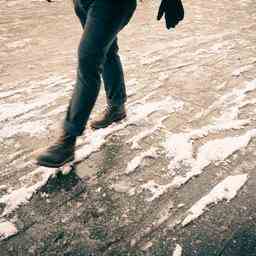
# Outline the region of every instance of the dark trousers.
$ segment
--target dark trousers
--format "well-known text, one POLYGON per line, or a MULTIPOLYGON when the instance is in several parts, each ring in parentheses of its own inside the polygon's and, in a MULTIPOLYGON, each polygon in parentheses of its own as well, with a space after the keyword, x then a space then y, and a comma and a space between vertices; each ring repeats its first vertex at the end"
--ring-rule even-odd
POLYGON ((107 99, 109 104, 117 106, 123 104, 126 100, 126 93, 122 66, 118 52, 117 34, 127 25, 136 8, 136 0, 75 0, 75 11, 81 22, 83 29, 83 33, 78 50, 78 67, 76 84, 68 108, 64 124, 64 130, 70 134, 76 136, 80 136, 83 132, 97 98, 99 92, 101 80, 101 74, 103 79, 105 87, 107 99))

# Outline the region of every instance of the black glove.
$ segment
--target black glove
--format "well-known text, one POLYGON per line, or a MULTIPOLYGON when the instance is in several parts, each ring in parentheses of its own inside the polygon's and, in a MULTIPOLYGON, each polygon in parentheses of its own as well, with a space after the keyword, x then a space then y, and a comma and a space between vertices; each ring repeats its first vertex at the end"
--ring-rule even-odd
POLYGON ((157 20, 160 20, 163 16, 165 14, 166 25, 167 29, 174 28, 184 17, 184 9, 181 0, 162 0, 158 13, 157 20))

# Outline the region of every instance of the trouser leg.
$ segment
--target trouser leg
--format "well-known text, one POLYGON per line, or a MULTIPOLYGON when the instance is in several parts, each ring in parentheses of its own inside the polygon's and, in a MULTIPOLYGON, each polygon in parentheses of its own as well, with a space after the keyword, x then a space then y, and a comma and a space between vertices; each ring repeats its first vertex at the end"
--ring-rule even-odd
POLYGON ((127 24, 133 13, 136 7, 136 0, 126 0, 119 2, 112 0, 95 0, 89 7, 86 19, 86 24, 80 43, 78 51, 78 67, 76 84, 68 108, 64 124, 64 129, 70 134, 77 136, 82 134, 98 95, 100 86, 100 75, 102 72, 107 56, 109 50, 112 44, 116 39, 118 32, 127 24))
POLYGON ((103 78, 107 101, 109 105, 114 106, 118 106, 122 105, 126 102, 127 98, 126 91, 124 76, 124 74, 121 61, 118 52, 119 49, 118 44, 117 37, 113 42, 108 52, 106 61, 105 62, 102 75, 103 78))
POLYGON ((74 8, 74 10, 77 16, 78 17, 82 27, 84 29, 86 23, 87 15, 90 4, 91 3, 89 3, 85 5, 84 4, 82 1, 83 0, 73 0, 74 8))
MULTIPOLYGON (((127 98, 123 69, 120 57, 118 53, 119 49, 118 44, 118 39, 116 38, 111 45, 106 57, 106 60, 103 67, 102 77, 104 82, 105 91, 108 104, 112 106, 118 106, 122 105, 126 102, 127 98)), ((88 5, 84 6, 79 0, 74 0, 74 5, 76 14, 78 17, 83 29, 86 24, 86 19, 88 11, 88 5)))

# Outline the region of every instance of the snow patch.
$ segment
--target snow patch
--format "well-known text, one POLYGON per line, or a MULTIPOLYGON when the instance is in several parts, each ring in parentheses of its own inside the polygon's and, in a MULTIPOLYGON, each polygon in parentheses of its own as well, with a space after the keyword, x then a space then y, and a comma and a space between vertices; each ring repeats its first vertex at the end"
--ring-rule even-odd
POLYGON ((154 180, 151 180, 141 186, 143 190, 148 191, 150 192, 151 196, 145 200, 150 202, 158 198, 163 194, 171 187, 171 183, 166 185, 161 185, 157 184, 154 180))
POLYGON ((176 244, 176 246, 172 255, 173 256, 182 256, 182 247, 178 244, 176 244))
POLYGON ((242 174, 244 175, 229 176, 211 190, 209 194, 208 194, 191 207, 188 211, 186 218, 185 218, 182 223, 182 227, 187 225, 203 214, 206 210, 207 206, 208 206, 212 204, 216 204, 221 201, 226 200, 229 202, 231 200, 236 196, 238 192, 245 184, 248 178, 248 174, 242 174))
POLYGON ((121 193, 128 193, 130 192, 132 188, 132 184, 128 183, 130 182, 124 181, 120 180, 122 181, 119 181, 119 182, 112 185, 111 184, 111 188, 115 190, 116 192, 121 193))
POLYGON ((185 134, 182 133, 178 134, 170 134, 164 144, 165 150, 166 148, 167 156, 170 160, 171 159, 170 163, 168 167, 171 170, 179 167, 180 166, 180 162, 183 162, 183 164, 191 164, 191 163, 193 159, 192 157, 193 153, 193 146, 189 134, 185 134))
POLYGON ((155 112, 162 111, 169 113, 182 109, 183 105, 183 101, 174 100, 173 98, 169 97, 163 100, 159 101, 141 104, 149 96, 146 96, 139 102, 134 106, 128 108, 128 118, 122 122, 115 124, 113 124, 104 129, 100 129, 93 132, 91 130, 87 130, 86 137, 84 141, 83 140, 84 145, 79 148, 76 152, 76 162, 82 161, 88 157, 93 153, 99 151, 100 147, 104 145, 108 136, 127 127, 127 126, 135 123, 136 124, 141 120, 145 119, 151 114, 155 112), (166 105, 169 105, 168 109, 166 109, 166 105))
MULTIPOLYGON (((53 123, 53 120, 49 120, 49 117, 53 115, 58 114, 65 108, 62 106, 46 114, 43 113, 50 106, 54 105, 57 99, 62 97, 66 95, 72 87, 72 81, 62 76, 54 75, 46 79, 42 80, 29 82, 27 86, 22 84, 25 88, 19 89, 14 89, 7 92, 1 92, 0 96, 5 97, 16 96, 17 93, 25 92, 27 95, 33 93, 34 96, 25 102, 21 98, 17 103, 17 99, 10 98, 13 102, 5 103, 1 105, 0 122, 0 139, 8 138, 16 135, 22 133, 27 133, 32 136, 46 132, 48 125, 53 123), (38 94, 37 90, 33 91, 35 89, 39 87, 44 87, 44 94, 38 94)), ((22 86, 19 83, 18 86, 22 86)))
POLYGON ((143 160, 147 158, 153 158, 153 159, 157 158, 157 148, 153 147, 147 151, 143 152, 139 155, 132 159, 128 164, 125 172, 126 174, 130 174, 136 171, 137 168, 142 165, 143 160))
POLYGON ((1 217, 5 216, 10 213, 17 208, 22 204, 27 203, 35 192, 47 183, 48 179, 54 174, 55 174, 56 170, 51 168, 39 167, 32 173, 36 176, 40 174, 41 176, 41 180, 34 184, 34 185, 26 187, 22 187, 16 190, 11 191, 10 193, 5 195, 0 198, 0 204, 4 204, 5 206, 4 210, 1 216, 1 217))
POLYGON ((2 138, 9 138, 15 136, 13 135, 22 134, 28 134, 31 136, 41 135, 42 134, 47 132, 47 127, 48 129, 49 125, 53 124, 53 121, 46 119, 47 120, 42 120, 30 121, 20 124, 18 124, 14 126, 7 126, 1 129, 0 132, 0 142, 2 138))
POLYGON ((175 100, 171 97, 167 97, 166 99, 159 101, 153 102, 149 102, 137 105, 130 107, 130 109, 131 113, 127 116, 129 116, 128 120, 128 124, 137 124, 137 122, 145 118, 154 113, 159 111, 163 111, 168 113, 172 113, 176 111, 178 111, 182 109, 184 104, 182 101, 175 100), (167 109, 166 105, 167 106, 169 107, 167 109))
POLYGON ((5 239, 16 234, 17 234, 18 231, 15 225, 12 223, 8 221, 3 221, 5 222, 0 222, 0 241, 5 239))
POLYGON ((238 118, 240 109, 248 105, 255 104, 255 99, 246 99, 247 94, 255 90, 256 88, 256 79, 245 84, 245 87, 241 89, 235 89, 221 97, 218 101, 213 104, 205 111, 195 117, 200 118, 205 117, 213 111, 221 111, 221 115, 217 118, 214 119, 213 123, 200 128, 177 134, 168 134, 167 139, 164 145, 167 153, 167 157, 170 161, 169 168, 173 175, 177 169, 181 171, 181 167, 185 167, 189 170, 184 176, 180 175, 175 177, 172 183, 175 186, 180 186, 184 184, 194 176, 201 174, 204 169, 213 162, 224 160, 237 151, 247 146, 252 138, 255 137, 256 130, 250 130, 244 135, 232 137, 228 137, 207 142, 200 147, 197 152, 194 152, 193 145, 193 141, 207 136, 211 134, 232 129, 238 130, 243 128, 252 121, 249 119, 238 120, 238 118))
POLYGON ((163 126, 163 121, 167 119, 170 116, 166 115, 168 116, 165 116, 156 121, 157 124, 151 128, 139 133, 127 141, 126 143, 132 143, 131 148, 134 149, 141 149, 141 146, 139 144, 140 141, 147 137, 151 135, 155 132, 161 128, 165 128, 164 124, 163 126))
MULTIPOLYGON (((249 131, 245 134, 240 136, 232 137, 228 137, 221 139, 217 139, 206 143, 198 149, 197 156, 194 158, 191 151, 186 155, 182 152, 178 151, 177 154, 180 158, 175 157, 170 163, 170 167, 179 167, 183 163, 190 166, 191 170, 187 172, 184 176, 180 175, 174 177, 172 184, 174 186, 179 187, 189 181, 192 177, 197 176, 203 172, 203 170, 213 162, 219 161, 223 161, 237 151, 247 146, 252 138, 256 136, 256 129, 254 129, 249 131)), ((188 145, 190 146, 191 141, 187 141, 188 145)), ((177 143, 174 140, 173 143, 177 143)))
POLYGON ((234 89, 230 92, 225 94, 221 97, 215 102, 206 110, 196 115, 196 118, 201 118, 205 117, 213 111, 218 109, 222 109, 226 112, 230 112, 228 111, 233 108, 238 109, 240 108, 248 93, 253 91, 256 90, 256 79, 250 81, 245 83, 243 88, 238 89, 236 88, 234 89))

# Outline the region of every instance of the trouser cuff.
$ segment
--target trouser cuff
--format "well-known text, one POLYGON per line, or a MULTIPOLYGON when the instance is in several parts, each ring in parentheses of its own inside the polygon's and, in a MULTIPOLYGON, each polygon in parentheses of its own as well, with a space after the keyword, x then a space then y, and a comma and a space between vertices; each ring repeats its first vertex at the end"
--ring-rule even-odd
POLYGON ((107 99, 107 104, 110 106, 114 107, 118 107, 122 106, 126 103, 127 99, 128 98, 123 98, 125 99, 117 100, 119 101, 115 100, 107 99))

